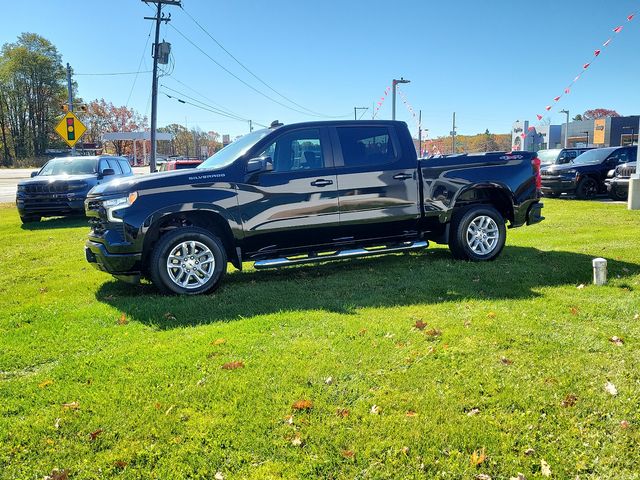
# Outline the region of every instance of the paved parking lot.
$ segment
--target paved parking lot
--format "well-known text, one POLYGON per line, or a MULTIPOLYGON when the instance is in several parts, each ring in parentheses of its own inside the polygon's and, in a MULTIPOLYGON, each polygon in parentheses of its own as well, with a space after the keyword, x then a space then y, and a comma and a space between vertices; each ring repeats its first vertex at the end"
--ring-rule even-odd
MULTIPOLYGON (((14 202, 18 182, 23 179, 28 178, 34 169, 4 169, 0 169, 0 203, 14 202)), ((149 171, 149 167, 134 167, 133 170, 136 175, 150 172, 149 171)))

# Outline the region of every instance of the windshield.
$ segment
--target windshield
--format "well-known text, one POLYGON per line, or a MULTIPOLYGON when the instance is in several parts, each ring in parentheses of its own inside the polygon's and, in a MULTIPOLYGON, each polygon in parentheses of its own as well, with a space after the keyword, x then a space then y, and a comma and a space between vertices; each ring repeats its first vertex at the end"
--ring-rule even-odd
POLYGON ((76 175, 93 174, 97 172, 97 160, 94 158, 61 158, 50 160, 41 170, 38 175, 41 176, 64 175, 76 175))
POLYGON ((611 149, 595 149, 593 150, 589 150, 581 154, 573 160, 573 164, 581 164, 600 163, 607 158, 607 156, 614 151, 611 149))
POLYGON ((268 129, 263 129, 248 134, 228 145, 210 157, 196 168, 203 169, 220 168, 228 165, 244 154, 259 141, 273 131, 268 129))
POLYGON ((562 149, 550 149, 548 150, 541 150, 537 152, 537 155, 540 160, 542 164, 551 164, 555 163, 562 149))

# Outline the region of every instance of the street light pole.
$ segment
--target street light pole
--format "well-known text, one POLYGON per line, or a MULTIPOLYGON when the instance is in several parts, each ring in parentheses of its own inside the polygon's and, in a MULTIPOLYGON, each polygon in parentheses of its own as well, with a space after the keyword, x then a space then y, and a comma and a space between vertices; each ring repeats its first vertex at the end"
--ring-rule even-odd
POLYGON ((587 131, 583 131, 585 132, 581 132, 584 133, 586 136, 586 147, 590 146, 589 145, 589 132, 587 131))
POLYGON ((392 82, 392 120, 396 120, 396 88, 397 84, 402 83, 410 83, 410 80, 405 80, 402 76, 399 80, 397 79, 393 79, 392 82))
MULTIPOLYGON (((358 120, 357 115, 357 111, 360 110, 364 110, 364 111, 368 110, 368 107, 354 107, 354 120, 358 120)), ((363 114, 364 116, 364 113, 363 114)))
POLYGON ((564 148, 568 148, 569 122, 569 111, 565 109, 566 110, 561 110, 560 113, 565 113, 566 115, 566 124, 565 131, 564 148))

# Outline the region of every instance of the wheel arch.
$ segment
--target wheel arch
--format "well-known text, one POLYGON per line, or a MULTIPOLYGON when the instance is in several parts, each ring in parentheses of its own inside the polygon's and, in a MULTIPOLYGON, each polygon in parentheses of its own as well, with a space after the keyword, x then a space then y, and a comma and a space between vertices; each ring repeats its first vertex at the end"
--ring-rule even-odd
POLYGON ((453 204, 452 214, 456 214, 459 211, 471 205, 485 204, 493 206, 505 219, 513 223, 515 215, 514 208, 514 195, 508 187, 502 185, 492 184, 478 184, 461 190, 456 197, 453 204))
POLYGON ((177 228, 188 226, 195 226, 206 229, 220 238, 224 246, 228 259, 236 268, 241 269, 242 264, 240 254, 236 248, 238 243, 231 226, 233 221, 225 210, 216 210, 204 208, 189 208, 184 205, 178 205, 156 212, 148 217, 144 223, 146 229, 144 237, 142 262, 145 268, 155 245, 164 234, 177 228))

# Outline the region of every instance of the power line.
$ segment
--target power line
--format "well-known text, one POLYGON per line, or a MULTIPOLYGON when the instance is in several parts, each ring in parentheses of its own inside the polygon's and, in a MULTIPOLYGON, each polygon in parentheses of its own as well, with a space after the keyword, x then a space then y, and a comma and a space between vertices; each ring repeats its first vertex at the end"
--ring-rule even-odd
MULTIPOLYGON (((130 100, 138 78, 142 65, 151 35, 153 27, 151 24, 149 31, 145 44, 139 63, 138 67, 138 71, 135 76, 132 86, 127 99, 125 106, 128 106, 130 100)), ((145 63, 145 69, 146 67, 146 61, 145 63)))
POLYGON ((137 75, 141 73, 150 73, 153 71, 151 70, 142 71, 138 70, 139 71, 129 72, 120 72, 98 73, 75 73, 74 71, 74 75, 79 76, 109 76, 130 75, 137 75))
POLYGON ((242 83, 246 86, 260 95, 288 109, 304 115, 310 115, 318 117, 323 117, 323 115, 316 115, 294 108, 279 101, 259 90, 242 79, 218 62, 205 51, 173 25, 169 24, 169 26, 173 29, 188 42, 214 63, 234 78, 242 83))
POLYGON ((223 114, 230 117, 235 117, 242 120, 249 120, 236 113, 223 109, 211 106, 195 98, 191 97, 187 95, 182 92, 176 90, 163 84, 161 86, 166 89, 177 94, 206 106, 212 109, 217 110, 223 114))
POLYGON ((214 42, 228 55, 247 72, 270 90, 282 98, 296 106, 311 113, 311 114, 322 117, 333 118, 343 118, 346 116, 333 116, 317 112, 303 106, 276 90, 270 85, 263 80, 240 61, 215 38, 188 12, 181 5, 181 10, 214 42))

